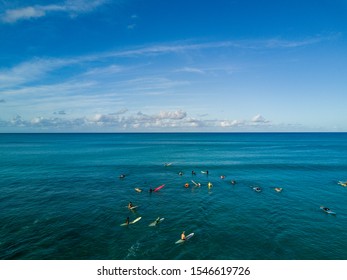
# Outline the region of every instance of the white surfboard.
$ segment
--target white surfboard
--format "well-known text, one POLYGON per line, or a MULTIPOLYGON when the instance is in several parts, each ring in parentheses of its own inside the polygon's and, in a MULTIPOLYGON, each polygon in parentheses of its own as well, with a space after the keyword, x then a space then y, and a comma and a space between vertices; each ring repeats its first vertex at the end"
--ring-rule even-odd
POLYGON ((191 234, 187 235, 185 240, 180 239, 175 242, 175 244, 179 244, 184 242, 187 241, 194 236, 194 233, 189 233, 191 234))
POLYGON ((325 212, 325 213, 333 215, 336 215, 336 213, 332 211, 332 210, 322 206, 319 208, 325 212))
MULTIPOLYGON (((139 219, 140 221, 142 217, 139 217, 134 220, 128 223, 131 224, 133 224, 139 221, 139 219)), ((124 226, 129 225, 126 223, 124 223, 119 226, 124 226)))
POLYGON ((197 187, 200 187, 202 185, 199 183, 197 183, 193 180, 190 181, 197 187))

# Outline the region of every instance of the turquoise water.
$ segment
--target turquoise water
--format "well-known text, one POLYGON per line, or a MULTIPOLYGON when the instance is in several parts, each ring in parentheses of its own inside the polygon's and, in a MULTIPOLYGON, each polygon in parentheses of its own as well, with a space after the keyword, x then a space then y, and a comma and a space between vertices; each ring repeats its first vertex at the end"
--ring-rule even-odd
POLYGON ((347 181, 347 133, 309 133, 277 134, 273 133, 225 134, 174 134, 0 134, 0 259, 256 259, 272 260, 277 259, 347 259, 347 189, 337 184, 339 180, 347 181), (181 245, 175 244, 183 230, 196 233, 193 238, 181 245), (120 226, 129 215, 130 220, 143 217, 138 223, 125 227, 120 226), (320 209, 321 204, 337 212, 336 216, 326 214, 320 209), (147 226, 159 216, 166 219, 156 227, 147 226), (132 213, 126 207, 129 201, 140 207, 132 213), (147 191, 162 184, 166 186, 159 192, 151 193, 147 191), (260 193, 254 192, 250 186, 258 185, 264 190, 260 193), (192 188, 191 179, 202 184, 201 188, 192 188), (274 192, 273 187, 283 187, 282 193, 274 192), (214 183, 210 191, 207 187, 208 181, 214 183), (164 167, 164 162, 173 162, 172 166, 164 167), (209 175, 202 174, 200 170, 209 170, 209 175), (141 193, 134 192, 136 187, 143 189, 141 193), (119 179, 119 174, 126 174, 125 179, 119 179), (183 188, 186 182, 190 183, 190 188, 183 188), (195 177, 191 173, 192 169, 196 171, 195 177), (233 186, 230 180, 237 180, 233 186), (221 175, 227 176, 222 181, 221 175))

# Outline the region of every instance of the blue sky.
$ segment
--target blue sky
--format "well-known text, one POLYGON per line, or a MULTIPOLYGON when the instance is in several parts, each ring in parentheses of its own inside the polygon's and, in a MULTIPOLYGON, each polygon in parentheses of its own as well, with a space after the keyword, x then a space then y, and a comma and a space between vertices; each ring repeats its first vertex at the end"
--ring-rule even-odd
POLYGON ((199 1, 175 0, 72 0, 38 1, 0 0, 0 132, 122 132, 219 131, 223 132, 274 131, 347 131, 347 39, 347 1, 331 0, 302 1, 210 0, 199 1))

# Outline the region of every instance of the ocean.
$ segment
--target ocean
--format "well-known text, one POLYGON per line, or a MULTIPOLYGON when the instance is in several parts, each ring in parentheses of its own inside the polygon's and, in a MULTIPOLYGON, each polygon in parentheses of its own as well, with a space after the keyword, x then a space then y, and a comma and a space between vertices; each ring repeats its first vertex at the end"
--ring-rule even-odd
POLYGON ((0 134, 0 259, 7 260, 21 259, 48 260, 262 260, 347 260, 347 187, 340 186, 337 181, 347 181, 347 133, 167 133, 87 134, 0 134), (180 244, 175 244, 183 231, 187 234, 194 232, 194 237, 180 244), (142 218, 138 222, 127 226, 119 226, 127 219, 142 218), (326 214, 319 206, 330 207, 337 215, 326 214), (165 218, 161 223, 152 227, 148 225, 158 217, 165 218), (126 207, 130 201, 137 206, 136 210, 131 211, 126 207), (163 188, 157 192, 148 191, 164 184, 163 188), (263 191, 257 192, 252 189, 258 185, 263 191), (275 192, 274 187, 282 188, 282 192, 275 192), (196 187, 192 182, 201 183, 201 187, 196 187), (134 188, 140 188, 143 192, 136 192, 134 188), (210 188, 206 187, 209 182, 214 185, 210 188), (200 171, 209 170, 208 175, 200 171))

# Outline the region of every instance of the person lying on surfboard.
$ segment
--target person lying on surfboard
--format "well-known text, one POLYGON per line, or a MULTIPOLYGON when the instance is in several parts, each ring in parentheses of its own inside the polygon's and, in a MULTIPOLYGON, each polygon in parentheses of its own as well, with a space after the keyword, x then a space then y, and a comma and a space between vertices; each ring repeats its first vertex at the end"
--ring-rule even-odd
POLYGON ((185 232, 184 230, 181 235, 181 240, 185 240, 186 239, 185 232))

